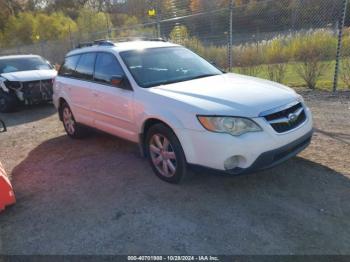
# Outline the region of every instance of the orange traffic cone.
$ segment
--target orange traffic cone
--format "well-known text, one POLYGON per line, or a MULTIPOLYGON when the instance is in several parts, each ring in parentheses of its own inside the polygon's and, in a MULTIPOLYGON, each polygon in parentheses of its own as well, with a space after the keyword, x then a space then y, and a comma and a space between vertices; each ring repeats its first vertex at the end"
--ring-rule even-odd
POLYGON ((0 161, 0 212, 2 212, 5 208, 7 206, 15 204, 16 201, 12 186, 9 180, 6 175, 6 173, 0 161))

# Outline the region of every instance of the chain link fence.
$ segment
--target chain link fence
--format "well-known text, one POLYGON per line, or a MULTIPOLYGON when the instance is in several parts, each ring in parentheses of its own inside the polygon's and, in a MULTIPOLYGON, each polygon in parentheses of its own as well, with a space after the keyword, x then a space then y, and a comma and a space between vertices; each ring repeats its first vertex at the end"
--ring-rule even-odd
MULTIPOLYGON (((7 49, 0 50, 0 55, 32 53, 42 55, 54 63, 61 63, 65 54, 79 43, 99 39, 112 39, 121 40, 128 37, 161 37, 170 41, 181 44, 193 50, 225 70, 265 78, 296 87, 303 87, 329 89, 341 89, 350 88, 350 27, 350 20, 346 18, 347 0, 220 0, 216 1, 200 0, 195 1, 185 0, 155 0, 152 8, 156 8, 154 17, 148 17, 146 9, 143 23, 126 27, 108 28, 104 31, 91 33, 87 35, 71 34, 68 39, 60 41, 49 41, 27 46, 20 45, 7 49)), ((138 0, 147 7, 148 0, 138 0)), ((132 10, 124 10, 132 15, 132 10)))

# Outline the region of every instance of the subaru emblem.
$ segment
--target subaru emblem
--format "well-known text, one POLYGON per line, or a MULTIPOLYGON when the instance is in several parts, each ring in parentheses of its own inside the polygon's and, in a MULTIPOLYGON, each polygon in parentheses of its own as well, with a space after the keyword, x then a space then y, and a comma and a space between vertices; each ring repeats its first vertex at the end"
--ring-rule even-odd
POLYGON ((292 123, 296 121, 298 116, 296 114, 292 113, 288 115, 288 119, 289 123, 292 123))

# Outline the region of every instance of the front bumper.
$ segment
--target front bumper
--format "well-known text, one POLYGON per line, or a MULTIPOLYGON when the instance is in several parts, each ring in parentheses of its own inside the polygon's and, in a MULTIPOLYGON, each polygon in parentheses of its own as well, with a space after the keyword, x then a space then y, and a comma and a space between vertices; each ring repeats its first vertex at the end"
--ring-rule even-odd
POLYGON ((269 151, 263 153, 254 161, 252 165, 246 168, 241 168, 237 167, 233 169, 224 171, 210 168, 198 165, 190 165, 193 169, 198 170, 207 170, 213 172, 220 173, 224 173, 234 175, 250 173, 267 169, 271 168, 282 163, 291 158, 295 156, 306 148, 310 144, 313 134, 313 130, 308 133, 302 137, 282 147, 269 151))
POLYGON ((22 94, 23 92, 23 97, 24 101, 28 104, 34 104, 43 102, 52 101, 53 89, 52 84, 52 80, 50 79, 48 80, 43 80, 39 81, 27 82, 23 83, 22 94))
POLYGON ((251 170, 264 169, 278 164, 295 155, 305 148, 310 141, 308 140, 312 135, 313 126, 312 117, 310 110, 306 108, 307 119, 303 124, 288 132, 279 134, 262 118, 254 118, 252 119, 263 128, 263 132, 256 132, 248 133, 238 137, 227 134, 185 129, 176 129, 175 132, 180 141, 184 151, 188 164, 194 166, 201 166, 234 174, 247 172, 251 170), (239 162, 228 169, 225 165, 225 162, 232 157, 237 158, 239 162))
POLYGON ((14 92, 20 101, 23 101, 26 105, 36 104, 44 102, 52 101, 53 89, 53 79, 43 79, 45 80, 27 81, 29 82, 7 81, 6 86, 14 92))

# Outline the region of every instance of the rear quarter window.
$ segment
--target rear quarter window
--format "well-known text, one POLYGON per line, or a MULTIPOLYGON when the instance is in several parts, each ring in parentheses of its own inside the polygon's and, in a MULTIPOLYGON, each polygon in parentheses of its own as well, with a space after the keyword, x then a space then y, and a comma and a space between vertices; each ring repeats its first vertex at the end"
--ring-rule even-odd
POLYGON ((80 55, 73 55, 75 56, 66 57, 66 58, 63 64, 60 68, 59 73, 60 76, 71 77, 76 77, 76 69, 78 62, 80 58, 80 55))

